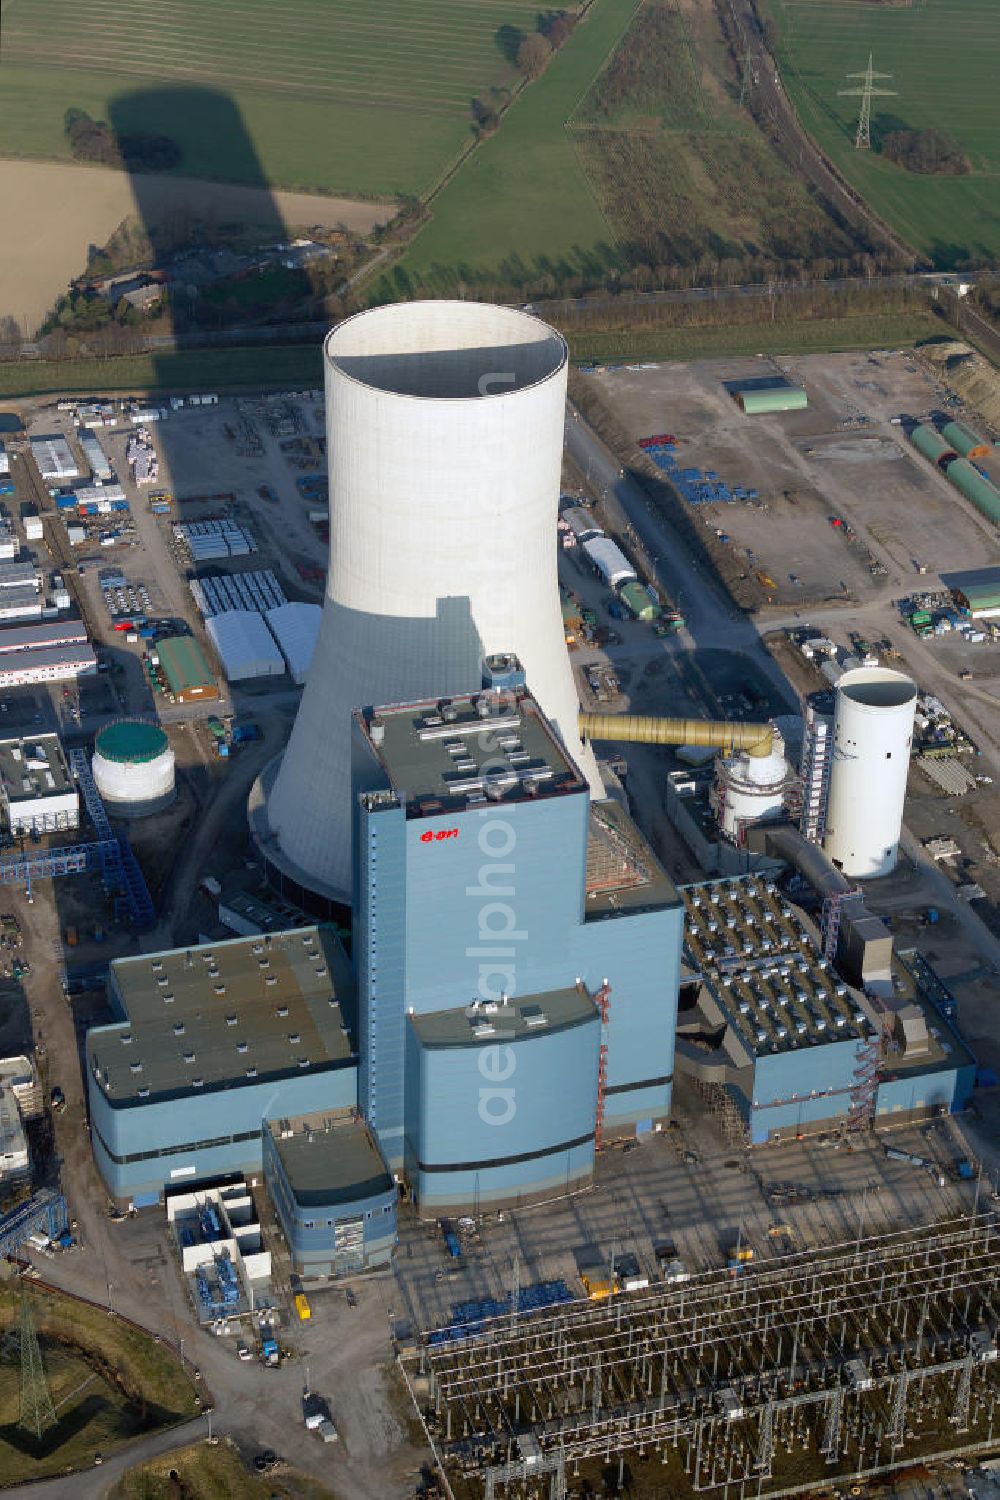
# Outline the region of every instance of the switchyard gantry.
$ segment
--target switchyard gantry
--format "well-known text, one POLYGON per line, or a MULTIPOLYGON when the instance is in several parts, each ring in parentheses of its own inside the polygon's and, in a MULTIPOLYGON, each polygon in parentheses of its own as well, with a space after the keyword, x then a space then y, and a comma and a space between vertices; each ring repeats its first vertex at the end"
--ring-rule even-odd
POLYGON ((671 1465, 671 1492, 717 1492, 721 1500, 745 1495, 778 1496, 851 1475, 857 1479, 888 1471, 904 1459, 941 1457, 986 1446, 1000 1434, 1000 1367, 997 1338, 1000 1304, 1000 1231, 992 1215, 979 1215, 773 1260, 735 1277, 722 1270, 597 1302, 581 1301, 513 1321, 500 1317, 462 1339, 428 1335, 400 1362, 431 1437, 448 1493, 478 1500, 547 1500, 575 1493, 574 1479, 590 1465, 625 1469, 626 1457, 671 1465))

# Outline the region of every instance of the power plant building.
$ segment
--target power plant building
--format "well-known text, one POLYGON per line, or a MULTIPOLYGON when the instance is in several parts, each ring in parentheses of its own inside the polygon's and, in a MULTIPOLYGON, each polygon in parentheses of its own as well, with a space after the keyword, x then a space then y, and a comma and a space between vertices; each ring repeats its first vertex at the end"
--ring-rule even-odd
POLYGON ((686 921, 685 976, 678 1019, 677 1068, 700 1083, 708 1100, 755 1144, 789 1138, 848 1122, 920 1117, 961 1110, 972 1092, 976 1063, 954 1030, 918 994, 907 970, 895 964, 885 996, 870 996, 844 981, 823 953, 820 934, 806 914, 783 896, 773 881, 753 874, 685 888, 686 921))
POLYGON ((404 1170, 422 1213, 501 1204, 562 1192, 589 1182, 600 1133, 651 1130, 669 1114, 683 913, 679 894, 636 829, 616 803, 591 804, 587 783, 508 657, 485 665, 505 685, 466 695, 360 712, 354 718, 355 841, 354 946, 359 998, 359 1104, 392 1167, 404 1170))
POLYGON ((478 691, 483 657, 509 649, 518 653, 539 703, 596 795, 603 795, 595 759, 576 731, 577 696, 565 647, 557 579, 557 529, 568 355, 563 337, 527 312, 468 302, 416 302, 379 308, 350 317, 331 332, 325 345, 330 507, 330 558, 322 626, 299 711, 284 755, 267 769, 251 795, 250 825, 271 879, 293 899, 320 913, 349 900, 352 880, 349 759, 351 714, 359 706, 478 691))
POLYGON ((97 1166, 113 1199, 141 1206, 157 1202, 166 1187, 235 1172, 261 1171, 263 1120, 355 1107, 356 1063, 351 1036, 354 988, 349 965, 332 932, 311 927, 255 938, 245 938, 115 960, 109 969, 108 996, 116 1021, 87 1032, 86 1065, 93 1147, 97 1166))

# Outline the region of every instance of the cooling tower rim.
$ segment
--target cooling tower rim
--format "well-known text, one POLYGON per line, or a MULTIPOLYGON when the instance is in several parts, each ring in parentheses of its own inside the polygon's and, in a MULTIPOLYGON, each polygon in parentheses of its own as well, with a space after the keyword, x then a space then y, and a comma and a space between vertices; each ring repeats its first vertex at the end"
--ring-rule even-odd
MULTIPOLYGON (((470 401, 511 400, 537 390, 560 377, 569 364, 569 346, 563 335, 535 314, 500 304, 474 302, 460 299, 429 299, 422 301, 393 303, 359 311, 329 329, 323 344, 325 360, 341 380, 362 389, 386 396, 395 401, 410 401, 428 405, 466 407, 470 401), (543 373, 512 390, 502 382, 503 371, 496 372, 495 389, 463 395, 418 394, 370 382, 344 368, 343 358, 402 353, 443 353, 478 346, 472 341, 465 344, 442 343, 439 349, 422 347, 400 351, 398 331, 417 320, 429 334, 437 323, 442 331, 450 327, 460 331, 464 322, 470 329, 485 317, 499 329, 508 328, 510 349, 526 345, 551 345, 551 357, 543 373), (387 338, 384 347, 359 344, 350 348, 351 335, 361 326, 370 331, 376 321, 383 325, 387 338), (396 339, 387 337, 396 328, 396 339)), ((481 346, 497 348, 497 342, 481 346)))
POLYGON ((878 712, 903 708, 915 703, 918 693, 917 684, 906 674, 887 667, 860 667, 844 673, 836 684, 836 692, 861 711, 878 712))

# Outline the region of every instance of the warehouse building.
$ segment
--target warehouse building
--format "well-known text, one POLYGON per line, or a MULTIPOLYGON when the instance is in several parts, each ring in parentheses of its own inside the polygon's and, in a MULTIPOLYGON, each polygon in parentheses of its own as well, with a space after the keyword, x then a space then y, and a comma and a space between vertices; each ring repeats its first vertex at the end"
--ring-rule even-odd
POLYGON ((850 1118, 919 1117, 963 1108, 974 1085, 975 1061, 946 1021, 919 995, 909 971, 888 957, 882 997, 873 997, 846 983, 823 954, 819 933, 807 915, 782 896, 774 881, 756 874, 686 888, 685 976, 678 1019, 677 1064, 739 1119, 753 1145, 846 1123, 850 1118))
POLYGON ((683 911, 678 892, 626 814, 614 803, 591 804, 586 782, 525 686, 516 658, 489 658, 483 693, 359 712, 354 716, 355 870, 353 951, 359 990, 359 1104, 391 1166, 404 1171, 422 1212, 470 1211, 569 1191, 589 1183, 601 1134, 649 1131, 669 1115, 683 911))
POLYGON ((13 836, 34 835, 77 828, 79 824, 79 795, 58 737, 54 734, 39 734, 28 740, 12 739, 0 741, 0 791, 5 821, 13 836))
POLYGON ((31 452, 43 480, 47 482, 55 482, 78 477, 81 471, 66 438, 60 434, 33 437, 30 441, 31 452))
POLYGON ((218 685, 199 644, 192 636, 161 637, 151 660, 159 666, 168 692, 180 703, 194 702, 218 698, 218 685))
POLYGON ((793 384, 781 377, 762 377, 726 383, 727 389, 745 415, 774 414, 807 409, 808 397, 804 388, 793 384))
POLYGON ((606 535, 589 537, 581 543, 582 550, 601 579, 611 588, 617 588, 628 582, 634 582, 637 576, 635 570, 618 545, 606 535))
POLYGON ((967 613, 974 620, 1000 617, 1000 568, 991 567, 981 569, 941 575, 943 581, 953 594, 957 608, 967 613))
POLYGON ((97 672, 97 657, 89 644, 67 644, 58 646, 30 647, 14 652, 0 653, 0 688, 10 688, 47 682, 68 681, 97 672))
POLYGON ((297 686, 305 683, 317 643, 322 617, 321 606, 300 602, 289 602, 267 611, 264 618, 283 656, 289 673, 297 686))
POLYGON ((0 589, 0 623, 21 620, 41 620, 45 604, 43 596, 31 585, 0 589))
POLYGON ((262 615, 256 611, 232 610, 211 616, 206 621, 206 631, 218 656, 224 675, 229 682, 283 675, 285 671, 285 662, 262 615))
POLYGON ((4 560, 0 562, 0 591, 17 588, 35 587, 36 591, 40 588, 41 580, 39 571, 31 561, 4 560))
POLYGON ((264 1178, 286 1239, 296 1273, 312 1276, 344 1276, 390 1263, 396 1242, 396 1186, 365 1123, 352 1112, 323 1111, 290 1119, 266 1121, 263 1134, 264 1178))
POLYGON ((349 964, 332 931, 310 927, 256 938, 245 938, 116 960, 109 969, 109 999, 116 1021, 87 1032, 86 1063, 94 1158, 113 1199, 142 1206, 157 1203, 165 1187, 215 1178, 230 1172, 261 1173, 263 1121, 355 1108, 356 1062, 351 1037, 355 992, 349 964))

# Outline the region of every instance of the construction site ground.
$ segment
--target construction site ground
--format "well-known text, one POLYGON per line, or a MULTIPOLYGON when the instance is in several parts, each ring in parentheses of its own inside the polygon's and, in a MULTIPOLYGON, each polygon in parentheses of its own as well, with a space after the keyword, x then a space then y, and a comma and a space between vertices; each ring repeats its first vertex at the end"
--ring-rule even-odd
POLYGON ((627 458, 656 487, 665 478, 637 446, 640 438, 665 431, 678 437, 677 466, 716 471, 724 483, 758 491, 757 501, 690 506, 695 524, 706 527, 708 548, 741 605, 805 609, 824 603, 864 604, 882 595, 887 580, 869 573, 868 555, 885 562, 894 583, 909 589, 917 586, 916 561, 935 571, 980 567, 1000 560, 996 535, 940 473, 913 449, 896 418, 919 420, 937 411, 946 420, 960 414, 952 398, 917 354, 901 352, 727 360, 614 369, 589 376, 589 382, 635 446, 627 458), (745 416, 724 383, 766 377, 785 378, 807 390, 809 409, 768 416, 745 416), (855 544, 830 523, 834 516, 850 521, 859 535, 855 544), (715 537, 717 529, 730 537, 727 544, 715 537))

